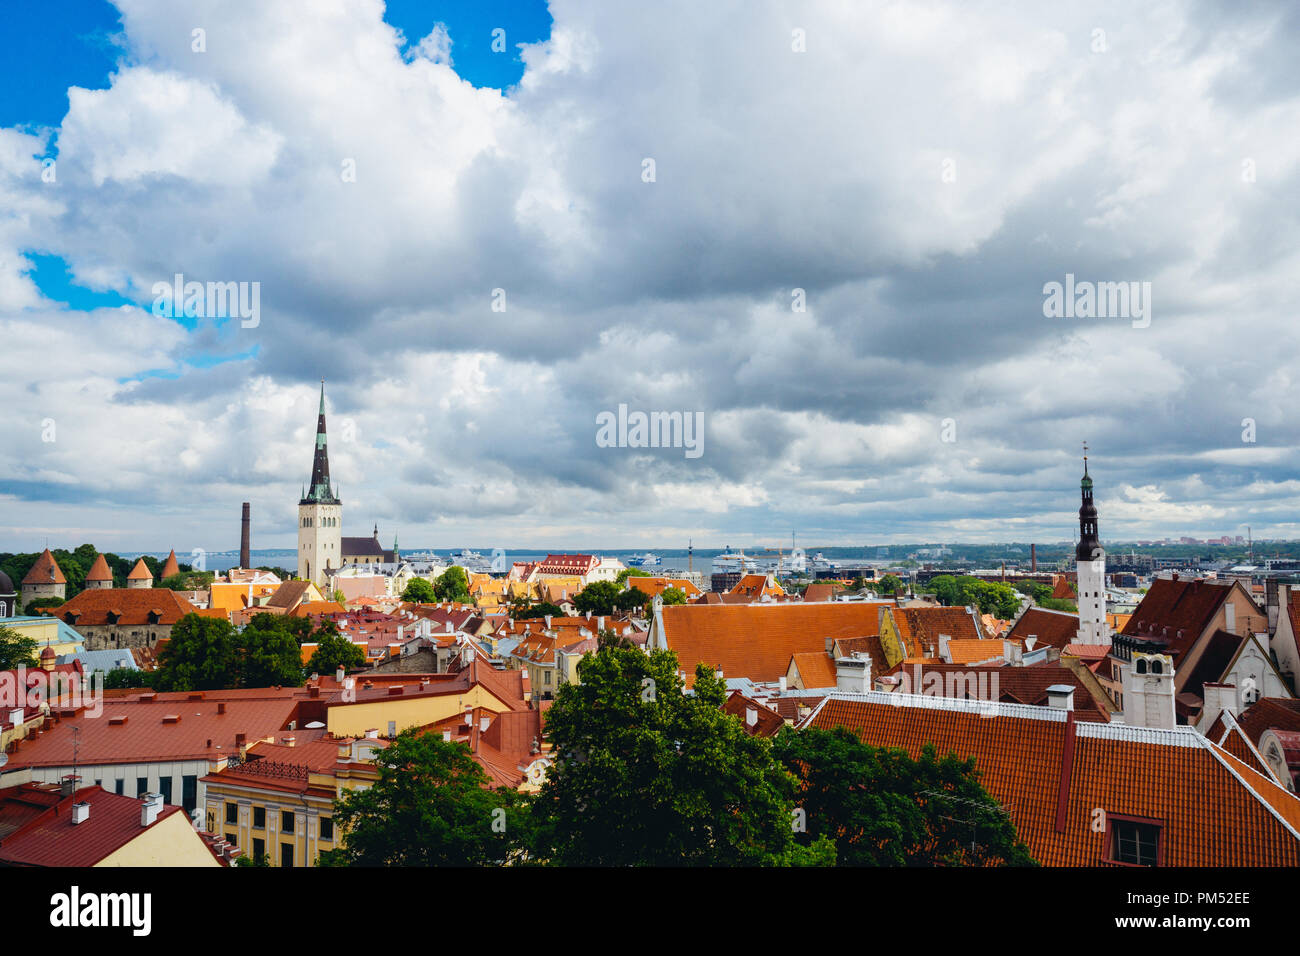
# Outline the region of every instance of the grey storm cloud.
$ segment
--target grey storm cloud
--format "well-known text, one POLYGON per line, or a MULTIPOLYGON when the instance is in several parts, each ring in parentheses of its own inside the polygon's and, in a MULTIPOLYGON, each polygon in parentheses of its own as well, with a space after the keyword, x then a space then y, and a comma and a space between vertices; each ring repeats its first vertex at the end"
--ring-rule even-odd
POLYGON ((231 15, 214 0, 180 11, 162 0, 120 0, 123 56, 107 90, 71 92, 69 115, 42 136, 0 129, 0 287, 0 324, 8 342, 0 400, 17 412, 0 429, 0 501, 57 502, 59 528, 111 502, 119 549, 201 534, 251 496, 274 544, 292 541, 292 507, 306 474, 320 378, 327 381, 332 465, 352 521, 396 526, 412 545, 473 541, 668 545, 644 536, 683 533, 710 542, 780 539, 796 526, 827 541, 1068 536, 1083 438, 1094 446, 1104 534, 1224 533, 1246 523, 1294 530, 1298 330, 1294 329, 1300 96, 1289 60, 1300 17, 1259 3, 1134 10, 1122 4, 1005 9, 761 2, 643 8, 584 0, 552 0, 552 38, 524 49, 525 77, 509 94, 473 88, 444 63, 403 55, 377 4, 347 5, 304 20, 284 1, 231 15), (251 329, 221 318, 182 323, 149 314, 151 285, 182 272, 189 280, 259 282, 261 321, 251 329), (1046 318, 1042 287, 1069 274, 1082 280, 1151 282, 1153 320, 1046 318), (705 414, 704 453, 598 446, 596 416, 619 407, 705 414), (22 255, 36 250, 64 256, 83 286, 122 293, 142 308, 78 313, 38 300, 22 255), (208 25, 208 53, 194 57, 187 40, 195 17, 208 25), (58 155, 58 188, 40 183, 38 157, 58 155), (60 424, 57 442, 40 439, 46 417, 60 424), (807 53, 791 50, 793 29, 806 31, 807 53), (1243 442, 1243 418, 1256 422, 1258 439, 1243 442))

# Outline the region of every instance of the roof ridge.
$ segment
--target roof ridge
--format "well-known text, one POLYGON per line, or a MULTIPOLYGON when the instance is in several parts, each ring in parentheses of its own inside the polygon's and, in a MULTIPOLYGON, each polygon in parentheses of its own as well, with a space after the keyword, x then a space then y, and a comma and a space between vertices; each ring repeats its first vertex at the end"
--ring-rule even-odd
MULTIPOLYGON (((1249 769, 1248 765, 1234 757, 1229 753, 1211 742, 1207 738, 1201 737, 1205 747, 1238 781, 1245 788, 1296 838, 1300 840, 1300 831, 1282 816, 1270 801, 1257 792, 1246 778, 1224 758, 1227 757, 1249 769)), ((1296 798, 1283 788, 1278 787, 1289 796, 1296 798)), ((1251 772, 1258 774, 1252 768, 1251 772)))
POLYGON ((1270 764, 1263 756, 1247 734, 1230 710, 1223 710, 1220 716, 1225 718, 1225 731, 1218 744, 1221 748, 1224 740, 1235 730, 1258 761, 1268 772, 1276 784, 1285 788, 1284 782, 1278 777, 1270 764))

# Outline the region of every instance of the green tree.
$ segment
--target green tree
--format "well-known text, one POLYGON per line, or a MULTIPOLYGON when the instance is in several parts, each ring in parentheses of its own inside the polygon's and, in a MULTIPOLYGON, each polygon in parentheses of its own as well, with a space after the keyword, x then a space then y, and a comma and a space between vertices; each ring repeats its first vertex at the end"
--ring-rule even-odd
POLYGON ((318 646, 306 666, 307 673, 332 674, 341 666, 345 671, 363 667, 366 662, 365 650, 338 632, 335 626, 332 633, 322 630, 318 642, 318 646))
POLYGON ((263 853, 254 858, 251 854, 246 855, 242 855, 237 858, 235 865, 238 867, 260 867, 271 868, 271 863, 268 854, 263 853))
POLYGON ((600 615, 611 615, 615 609, 620 596, 625 593, 620 586, 610 581, 597 581, 587 585, 574 599, 574 606, 580 614, 590 613, 600 615))
POLYGON ((445 742, 440 735, 412 728, 402 733, 374 758, 379 779, 367 790, 351 790, 335 803, 334 820, 342 832, 342 846, 321 854, 322 865, 383 866, 486 866, 521 861, 529 832, 526 797, 513 789, 488 787, 489 779, 462 742, 445 742))
POLYGON ((147 687, 152 687, 155 672, 147 672, 132 668, 116 668, 103 674, 103 689, 125 689, 147 687))
POLYGON ((748 735, 738 720, 720 709, 725 697, 724 685, 705 664, 697 667, 693 693, 684 694, 675 653, 659 650, 647 654, 623 641, 602 635, 598 652, 584 656, 577 667, 581 682, 564 684, 547 715, 547 733, 557 757, 534 803, 536 857, 560 865, 710 866, 830 862, 831 850, 826 841, 810 851, 794 843, 792 822, 794 778, 775 762, 768 739, 748 735))
POLYGON ((894 574, 886 574, 877 581, 875 586, 878 593, 882 595, 893 595, 903 590, 904 586, 902 580, 894 574))
POLYGON ((228 621, 188 614, 173 626, 170 639, 161 652, 153 686, 161 691, 176 691, 277 686, 300 686, 303 682, 299 635, 311 621, 264 613, 255 615, 240 633, 228 621))
POLYGON ((434 585, 426 579, 415 577, 409 582, 404 589, 401 596, 402 601, 424 604, 434 603, 437 599, 434 585))
POLYGON ((300 686, 304 681, 300 647, 311 625, 310 618, 289 618, 282 615, 264 613, 253 616, 240 634, 241 664, 239 678, 239 687, 300 686))
POLYGON ((39 616, 42 609, 58 607, 65 603, 64 599, 53 597, 35 598, 27 604, 24 609, 25 614, 29 616, 39 616))
POLYGON ((434 583, 435 597, 437 601, 447 601, 461 603, 467 603, 471 601, 468 578, 463 568, 453 565, 441 574, 434 583))
POLYGON ((639 568, 628 567, 618 572, 615 579, 615 584, 623 586, 629 577, 653 577, 650 573, 639 568))
POLYGON ((634 587, 619 593, 614 602, 615 608, 622 611, 630 611, 644 608, 651 600, 650 595, 634 587))
POLYGON ((34 668, 39 663, 36 653, 37 642, 34 638, 22 634, 14 628, 0 624, 0 671, 14 669, 21 665, 34 668))
POLYGON ((844 727, 831 729, 809 728, 797 732, 785 727, 775 740, 774 751, 780 762, 800 779, 797 801, 805 815, 806 831, 797 835, 798 842, 810 844, 823 837, 834 841, 839 865, 868 866, 941 866, 1036 865, 1005 812, 979 784, 974 759, 961 759, 952 754, 939 758, 929 743, 915 761, 904 750, 869 747, 844 727))
POLYGON ((661 594, 662 603, 667 606, 670 605, 685 605, 688 600, 686 592, 680 588, 674 587, 668 587, 661 594))
POLYGON ((159 653, 159 666, 152 686, 161 691, 224 689, 239 686, 240 660, 239 636, 229 621, 187 614, 173 626, 169 640, 159 653))
POLYGON ((1042 608, 1072 613, 1077 613, 1077 606, 1075 602, 1065 599, 1048 597, 1038 603, 1042 608))
POLYGON ((510 610, 510 617, 520 620, 542 618, 547 616, 560 617, 565 615, 563 609, 549 602, 543 602, 530 606, 526 600, 522 608, 517 607, 512 603, 510 610))

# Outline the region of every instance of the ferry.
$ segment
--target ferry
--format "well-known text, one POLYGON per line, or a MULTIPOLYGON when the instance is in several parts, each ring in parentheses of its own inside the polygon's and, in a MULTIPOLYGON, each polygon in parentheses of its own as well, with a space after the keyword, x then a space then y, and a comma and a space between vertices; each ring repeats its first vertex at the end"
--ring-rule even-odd
POLYGON ((661 566, 662 562, 660 556, 648 552, 643 555, 634 555, 627 558, 625 564, 629 567, 643 569, 661 566))

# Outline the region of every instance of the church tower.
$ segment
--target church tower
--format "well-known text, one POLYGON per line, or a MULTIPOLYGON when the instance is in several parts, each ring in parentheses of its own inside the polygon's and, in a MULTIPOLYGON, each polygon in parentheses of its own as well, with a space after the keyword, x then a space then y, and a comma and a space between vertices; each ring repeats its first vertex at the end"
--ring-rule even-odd
POLYGON ((326 585, 326 572, 341 567, 341 502, 330 482, 327 449, 324 388, 322 380, 318 421, 311 481, 299 503, 298 560, 297 574, 299 578, 310 581, 322 588, 326 585))
POLYGON ((1093 482, 1089 475, 1085 442, 1084 449, 1084 475, 1081 481, 1081 506, 1079 510, 1080 536, 1076 551, 1077 589, 1077 602, 1079 615, 1078 643, 1110 646, 1111 637, 1106 618, 1105 573, 1105 554, 1099 539, 1096 509, 1093 498, 1093 482))

